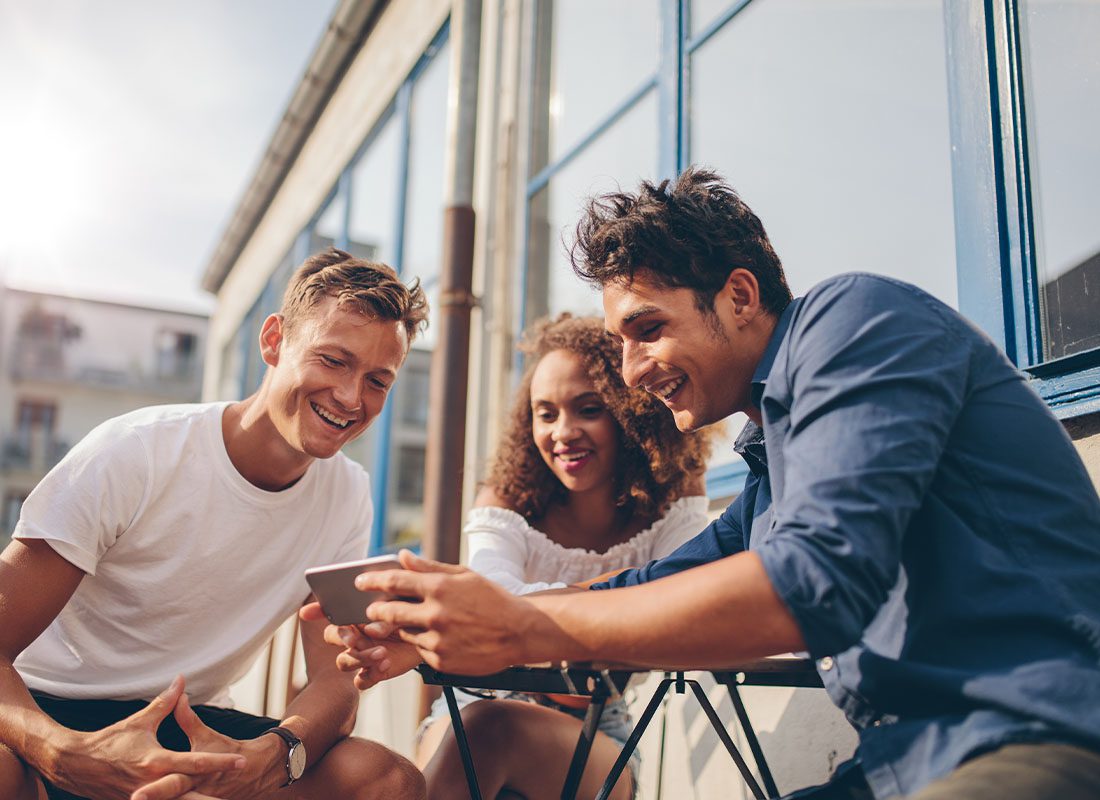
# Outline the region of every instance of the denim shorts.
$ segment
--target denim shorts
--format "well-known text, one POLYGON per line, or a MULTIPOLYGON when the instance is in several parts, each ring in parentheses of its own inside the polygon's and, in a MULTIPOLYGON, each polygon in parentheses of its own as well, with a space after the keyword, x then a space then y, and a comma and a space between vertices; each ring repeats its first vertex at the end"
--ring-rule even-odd
MULTIPOLYGON (((564 706, 541 694, 499 691, 487 696, 471 694, 456 687, 455 696, 460 709, 483 699, 503 699, 530 703, 554 709, 580 720, 584 719, 587 709, 564 706)), ((633 722, 625 702, 618 698, 607 702, 601 715, 598 729, 623 747, 633 730, 633 722)), ((429 714, 418 726, 416 737, 417 744, 429 726, 437 720, 450 718, 445 698, 441 696, 433 704, 429 714)), ((640 750, 636 747, 626 766, 631 772, 636 795, 642 760, 640 750)))

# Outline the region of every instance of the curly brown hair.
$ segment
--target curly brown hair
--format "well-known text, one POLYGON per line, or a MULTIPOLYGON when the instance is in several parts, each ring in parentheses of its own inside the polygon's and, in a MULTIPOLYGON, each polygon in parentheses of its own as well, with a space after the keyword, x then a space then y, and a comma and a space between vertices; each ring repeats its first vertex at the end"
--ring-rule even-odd
POLYGON ((609 336, 600 317, 575 317, 566 313, 554 319, 541 320, 528 330, 520 347, 530 362, 523 376, 504 432, 494 455, 486 482, 511 509, 530 520, 541 518, 551 504, 566 502, 568 493, 543 460, 532 435, 531 379, 540 360, 551 351, 563 350, 579 354, 602 401, 618 425, 619 449, 615 503, 628 515, 658 516, 683 494, 691 479, 702 472, 711 448, 709 431, 684 434, 677 429, 672 416, 658 399, 643 390, 625 387, 621 375, 621 352, 609 336))
POLYGON ((601 287, 616 281, 631 282, 638 270, 657 280, 659 285, 669 288, 690 288, 695 294, 697 308, 704 313, 712 310, 715 296, 735 267, 749 270, 759 282, 762 305, 772 314, 780 315, 792 298, 780 261, 758 217, 716 172, 691 166, 674 181, 642 182, 637 193, 614 192, 591 198, 576 228, 576 238, 570 254, 574 271, 582 280, 601 287))

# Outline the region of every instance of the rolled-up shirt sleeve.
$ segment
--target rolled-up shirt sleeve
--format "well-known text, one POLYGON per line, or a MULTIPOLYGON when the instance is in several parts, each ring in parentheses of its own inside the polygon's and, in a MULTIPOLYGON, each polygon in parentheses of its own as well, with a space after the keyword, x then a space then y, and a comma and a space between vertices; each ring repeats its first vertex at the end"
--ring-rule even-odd
POLYGON ((808 295, 791 323, 786 344, 779 351, 760 404, 766 421, 788 418, 784 436, 782 425, 766 428, 774 505, 770 531, 752 542, 770 580, 799 626, 813 656, 837 653, 857 642, 898 578, 903 536, 926 495, 962 404, 968 383, 969 349, 958 345, 956 324, 932 298, 889 280, 847 275, 808 295))
POLYGON ((663 558, 652 561, 642 567, 629 569, 614 576, 609 580, 589 586, 590 590, 601 590, 642 584, 716 560, 739 551, 745 547, 741 521, 743 492, 724 512, 697 535, 663 558))

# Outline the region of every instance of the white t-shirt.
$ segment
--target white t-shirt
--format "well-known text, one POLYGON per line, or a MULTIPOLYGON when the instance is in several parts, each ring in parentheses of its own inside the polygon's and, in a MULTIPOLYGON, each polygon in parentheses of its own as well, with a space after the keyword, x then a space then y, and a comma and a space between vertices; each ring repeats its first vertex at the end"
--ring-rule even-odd
POLYGON ((630 567, 640 567, 652 560, 664 557, 703 530, 708 523, 706 497, 688 496, 673 502, 666 513, 648 528, 602 553, 582 548, 566 548, 548 538, 546 534, 531 527, 522 516, 512 510, 496 507, 483 507, 470 510, 464 530, 467 538, 469 567, 517 595, 565 586, 592 578, 610 571, 630 567))
POLYGON ((312 463, 298 483, 278 493, 261 490, 240 476, 227 455, 220 424, 227 403, 151 407, 127 414, 99 425, 52 470, 25 501, 13 538, 46 540, 60 555, 87 573, 66 606, 43 634, 16 659, 15 666, 29 688, 65 698, 151 699, 180 674, 194 703, 229 706, 227 687, 245 673, 270 635, 310 594, 302 572, 308 567, 364 557, 368 547, 372 513, 368 476, 359 465, 342 455, 312 463))

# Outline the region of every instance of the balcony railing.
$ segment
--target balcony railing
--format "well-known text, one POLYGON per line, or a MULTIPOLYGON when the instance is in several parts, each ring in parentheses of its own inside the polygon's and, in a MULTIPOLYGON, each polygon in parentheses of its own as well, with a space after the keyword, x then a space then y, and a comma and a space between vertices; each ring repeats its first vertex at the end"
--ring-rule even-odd
POLYGON ((79 385, 99 389, 135 392, 177 399, 181 401, 197 400, 201 392, 201 369, 198 361, 164 374, 148 374, 138 369, 122 370, 91 365, 73 366, 63 363, 34 363, 27 359, 12 358, 10 362, 9 375, 12 381, 35 381, 54 384, 79 385))
POLYGON ((47 472, 61 460, 70 448, 69 443, 54 437, 50 431, 32 429, 31 431, 22 431, 3 437, 0 441, 0 468, 9 471, 24 471, 42 473, 47 472))

